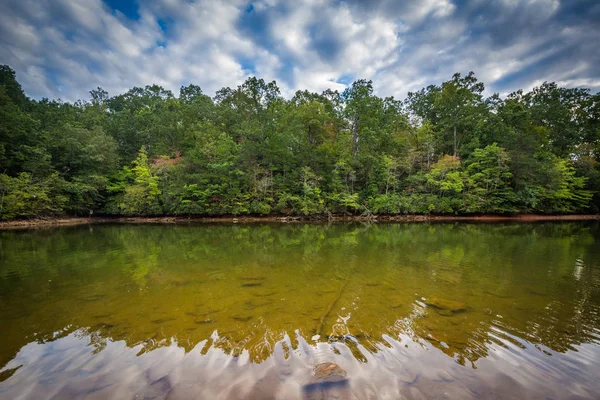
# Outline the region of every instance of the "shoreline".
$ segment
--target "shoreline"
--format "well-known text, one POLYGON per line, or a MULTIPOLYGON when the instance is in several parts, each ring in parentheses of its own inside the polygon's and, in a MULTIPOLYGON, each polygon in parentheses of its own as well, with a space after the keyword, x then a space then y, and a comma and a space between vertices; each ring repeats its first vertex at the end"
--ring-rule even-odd
POLYGON ((530 222, 553 221, 573 221, 600 220, 600 214, 568 215, 553 215, 522 214, 518 215, 481 215, 465 216, 437 215, 382 215, 364 216, 342 215, 320 216, 248 216, 234 217, 230 216, 216 217, 97 217, 88 218, 73 217, 21 220, 0 221, 0 230, 36 228, 37 227, 53 227, 108 223, 135 224, 172 224, 195 223, 254 223, 267 222, 271 223, 342 222, 439 222, 450 222, 454 221, 475 222, 530 222))

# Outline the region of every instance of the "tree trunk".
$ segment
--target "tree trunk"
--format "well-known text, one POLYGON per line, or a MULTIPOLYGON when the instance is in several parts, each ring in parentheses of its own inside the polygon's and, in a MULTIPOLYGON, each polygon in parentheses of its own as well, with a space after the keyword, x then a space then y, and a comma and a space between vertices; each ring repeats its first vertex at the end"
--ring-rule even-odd
POLYGON ((457 157, 457 134, 456 125, 454 125, 454 157, 457 157))
POLYGON ((353 145, 353 158, 355 159, 357 154, 358 148, 358 143, 359 137, 358 133, 359 121, 359 117, 357 117, 354 121, 352 125, 353 145))

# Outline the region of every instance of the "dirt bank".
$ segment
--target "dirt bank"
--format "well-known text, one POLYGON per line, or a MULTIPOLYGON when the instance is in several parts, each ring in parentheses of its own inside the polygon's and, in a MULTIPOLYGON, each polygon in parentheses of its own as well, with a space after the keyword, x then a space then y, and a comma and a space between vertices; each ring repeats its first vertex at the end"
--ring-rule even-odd
POLYGON ((244 223, 267 222, 287 223, 310 222, 416 222, 443 221, 466 221, 495 222, 510 221, 523 222, 600 220, 600 215, 545 215, 523 214, 510 216, 500 215, 453 216, 417 215, 386 215, 358 216, 340 215, 299 217, 283 216, 271 216, 213 217, 133 217, 111 218, 105 217, 83 218, 58 218, 0 221, 0 229, 17 229, 37 227, 49 227, 104 223, 164 224, 175 223, 244 223))

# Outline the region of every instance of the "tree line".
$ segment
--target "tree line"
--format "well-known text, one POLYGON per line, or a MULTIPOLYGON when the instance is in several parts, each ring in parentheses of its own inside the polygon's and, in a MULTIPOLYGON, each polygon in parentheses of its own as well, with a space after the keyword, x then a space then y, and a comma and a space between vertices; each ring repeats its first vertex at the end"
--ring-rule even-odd
POLYGON ((455 74, 450 80, 409 93, 405 101, 375 96, 371 80, 358 80, 342 92, 327 90, 322 93, 299 91, 290 99, 284 99, 275 83, 252 77, 236 88, 221 88, 212 99, 194 84, 180 88, 179 96, 157 85, 138 87, 112 97, 100 87, 90 92, 90 99, 71 103, 50 99, 34 100, 26 97, 11 67, 0 66, 0 217, 4 219, 76 215, 251 215, 383 214, 598 213, 600 206, 600 95, 587 89, 559 87, 556 83, 545 83, 529 92, 517 91, 502 99, 498 94, 484 97, 484 85, 472 74, 455 74))

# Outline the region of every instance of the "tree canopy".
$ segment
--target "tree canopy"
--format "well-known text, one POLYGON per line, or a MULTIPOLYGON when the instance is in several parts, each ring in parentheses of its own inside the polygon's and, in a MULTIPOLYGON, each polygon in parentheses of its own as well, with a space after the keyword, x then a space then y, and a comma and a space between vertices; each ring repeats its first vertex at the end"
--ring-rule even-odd
POLYGON ((68 215, 242 215, 306 215, 340 213, 423 214, 532 213, 598 213, 600 203, 600 95, 581 88, 564 88, 548 82, 526 93, 520 90, 504 98, 496 95, 484 97, 484 85, 472 74, 455 74, 450 80, 410 93, 404 101, 375 96, 371 80, 357 80, 341 93, 329 90, 322 93, 299 91, 290 99, 283 98, 276 83, 253 77, 236 88, 223 88, 212 98, 195 85, 180 88, 179 96, 157 85, 135 87, 123 94, 110 95, 100 87, 91 91, 89 100, 68 103, 57 100, 27 98, 10 67, 0 65, 0 219, 68 215))

